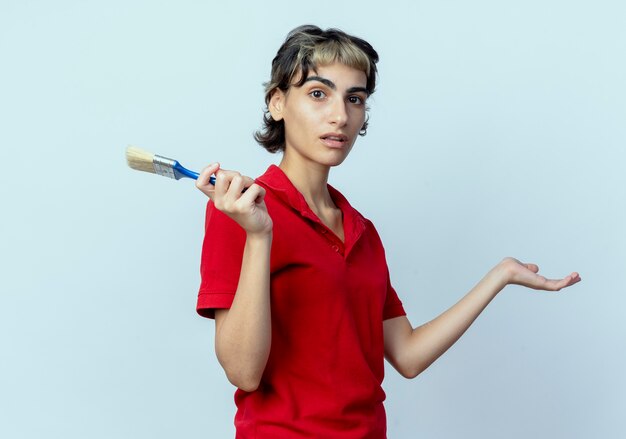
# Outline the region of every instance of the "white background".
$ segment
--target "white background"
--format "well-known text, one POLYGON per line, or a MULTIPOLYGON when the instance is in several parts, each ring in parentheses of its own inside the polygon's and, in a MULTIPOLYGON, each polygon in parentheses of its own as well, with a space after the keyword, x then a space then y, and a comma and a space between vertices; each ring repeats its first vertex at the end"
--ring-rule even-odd
POLYGON ((1 173, 0 436, 4 438, 233 438, 234 392, 213 355, 213 323, 195 315, 205 202, 190 180, 175 181, 127 169, 123 149, 131 143, 177 160, 196 171, 213 160, 256 177, 278 159, 255 144, 251 133, 261 125, 264 81, 268 80, 271 60, 289 30, 303 23, 340 28, 369 40, 381 55, 379 86, 372 100, 369 135, 358 141, 350 158, 331 174, 331 181, 378 227, 386 247, 393 282, 414 325, 430 320, 456 301, 505 255, 538 263, 548 277, 560 277, 577 270, 584 281, 556 295, 507 287, 459 342, 427 371, 408 382, 388 367, 386 383, 389 438, 624 438, 626 348, 624 277, 626 262, 626 150, 626 7, 619 1, 334 2, 84 1, 0 1, 0 143, 4 165, 1 173))

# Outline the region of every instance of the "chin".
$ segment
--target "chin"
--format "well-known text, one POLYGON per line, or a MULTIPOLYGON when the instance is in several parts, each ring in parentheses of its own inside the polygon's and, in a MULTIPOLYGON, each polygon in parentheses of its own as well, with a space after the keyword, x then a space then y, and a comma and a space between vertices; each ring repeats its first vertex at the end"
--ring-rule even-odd
POLYGON ((335 161, 329 165, 332 167, 335 167, 340 165, 345 161, 347 157, 343 157, 342 159, 335 161))
POLYGON ((338 150, 331 154, 327 157, 326 164, 332 167, 338 166, 339 165, 343 163, 348 157, 351 151, 351 147, 345 150, 338 150))
POLYGON ((341 156, 328 157, 320 162, 324 164, 331 167, 335 167, 340 165, 347 159, 348 155, 349 154, 341 154, 341 156))

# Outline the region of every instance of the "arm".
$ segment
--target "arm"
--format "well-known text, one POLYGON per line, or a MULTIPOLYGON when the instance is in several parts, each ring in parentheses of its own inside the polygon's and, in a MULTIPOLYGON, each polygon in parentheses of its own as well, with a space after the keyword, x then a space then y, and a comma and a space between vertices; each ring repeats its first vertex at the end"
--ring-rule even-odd
POLYGON ((215 207, 235 220, 246 232, 246 236, 240 276, 235 297, 230 309, 221 309, 215 311, 216 331, 216 354, 230 382, 244 391, 254 391, 258 386, 267 362, 271 343, 271 321, 269 288, 270 282, 270 253, 272 238, 272 223, 263 200, 265 193, 263 188, 253 183, 252 179, 231 171, 218 170, 220 165, 215 164, 205 168, 199 177, 196 184, 199 189, 213 200, 215 207), (215 187, 209 183, 209 176, 216 173, 215 187))
POLYGON ((578 273, 573 273, 563 279, 557 280, 549 280, 538 274, 538 267, 533 264, 524 264, 512 258, 506 258, 495 267, 465 296, 458 302, 435 319, 414 329, 406 317, 398 317, 384 321, 384 341, 386 358, 404 377, 413 378, 428 367, 459 339, 495 296, 508 284, 516 284, 539 290, 556 291, 581 281, 578 273))

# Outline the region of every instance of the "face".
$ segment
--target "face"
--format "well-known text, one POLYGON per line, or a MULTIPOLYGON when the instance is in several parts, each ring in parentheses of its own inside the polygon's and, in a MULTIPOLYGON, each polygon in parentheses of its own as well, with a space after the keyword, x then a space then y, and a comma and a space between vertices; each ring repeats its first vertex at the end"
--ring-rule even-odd
POLYGON ((367 78, 364 72, 338 63, 322 66, 309 73, 303 85, 299 87, 291 86, 286 93, 278 90, 273 94, 269 104, 269 109, 274 120, 283 120, 285 127, 285 159, 303 161, 324 166, 335 166, 343 162, 350 151, 364 123, 366 114, 365 108, 367 96, 366 83, 367 78))

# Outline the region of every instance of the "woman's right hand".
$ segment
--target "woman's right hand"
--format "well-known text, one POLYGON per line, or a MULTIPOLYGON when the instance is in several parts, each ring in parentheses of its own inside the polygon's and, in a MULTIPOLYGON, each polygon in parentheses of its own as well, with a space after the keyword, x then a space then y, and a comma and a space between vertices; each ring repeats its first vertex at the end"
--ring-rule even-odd
POLYGON ((196 182, 196 187, 213 201, 215 207, 237 222, 248 234, 269 234, 272 230, 272 221, 269 215, 264 201, 265 189, 254 183, 253 179, 247 176, 242 176, 239 172, 220 169, 219 163, 214 163, 203 169, 196 182), (215 185, 211 184, 209 178, 215 173, 216 180, 215 185))

